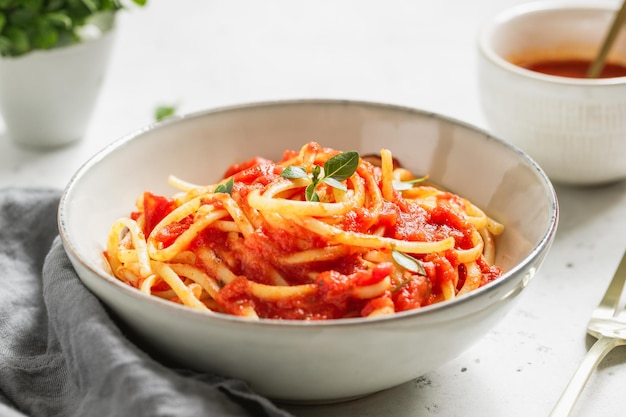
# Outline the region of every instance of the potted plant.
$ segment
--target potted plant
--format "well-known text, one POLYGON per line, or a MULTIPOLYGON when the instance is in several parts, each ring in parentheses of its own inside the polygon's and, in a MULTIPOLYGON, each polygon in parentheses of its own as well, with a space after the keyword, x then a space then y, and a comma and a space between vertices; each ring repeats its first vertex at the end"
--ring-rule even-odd
POLYGON ((54 147, 74 142, 83 136, 96 101, 108 62, 114 35, 115 14, 132 3, 143 6, 147 0, 128 0, 128 5, 121 0, 0 0, 0 108, 9 137, 19 144, 32 147, 54 147))

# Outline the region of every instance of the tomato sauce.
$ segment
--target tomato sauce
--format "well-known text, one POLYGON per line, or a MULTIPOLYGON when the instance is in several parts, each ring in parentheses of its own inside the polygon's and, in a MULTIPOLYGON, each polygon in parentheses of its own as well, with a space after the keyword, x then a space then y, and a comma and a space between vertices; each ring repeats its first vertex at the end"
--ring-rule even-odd
MULTIPOLYGON (((260 317, 274 318, 319 320, 361 316, 378 309, 389 307, 399 311, 409 310, 442 301, 442 287, 458 276, 458 287, 462 286, 466 276, 453 251, 418 256, 426 275, 404 271, 402 283, 371 300, 352 296, 353 288, 374 285, 390 275, 395 267, 393 263, 383 262, 372 268, 364 264, 363 253, 348 253, 338 259, 317 261, 292 265, 279 262, 284 256, 304 250, 324 248, 329 244, 325 239, 295 224, 278 229, 266 222, 246 239, 231 239, 227 232, 211 228, 201 231, 186 249, 195 253, 201 248, 210 248, 229 268, 237 277, 221 288, 216 301, 222 311, 237 315, 248 307, 253 307, 260 317), (280 273, 290 285, 313 284, 316 290, 303 295, 270 302, 258 299, 252 293, 249 282, 254 281, 261 284, 272 284, 274 271, 280 273)), ((395 203, 385 202, 377 217, 365 207, 358 207, 346 213, 341 222, 344 230, 367 233, 384 227, 387 237, 415 241, 437 241, 452 235, 460 249, 472 247, 473 226, 454 211, 454 206, 463 206, 464 201, 452 193, 442 193, 435 208, 428 209, 399 197, 395 203)), ((244 211, 251 210, 245 199, 252 189, 261 188, 278 176, 283 168, 267 160, 257 158, 229 168, 226 174, 235 176, 236 182, 231 195, 244 211)), ((145 192, 143 203, 145 217, 144 232, 148 235, 158 222, 178 206, 175 200, 145 192)), ((188 217, 159 231, 156 238, 165 248, 190 226, 192 219, 188 217)), ((487 280, 496 279, 501 273, 500 269, 480 261, 479 266, 487 280)), ((201 204, 221 205, 220 201, 208 199, 201 204)))
MULTIPOLYGON (((529 70, 546 74, 571 78, 586 78, 587 73, 591 64, 591 60, 583 60, 572 59, 568 60, 548 60, 519 64, 518 65, 529 70)), ((607 62, 597 78, 607 78, 622 77, 626 76, 626 66, 614 63, 607 62)))

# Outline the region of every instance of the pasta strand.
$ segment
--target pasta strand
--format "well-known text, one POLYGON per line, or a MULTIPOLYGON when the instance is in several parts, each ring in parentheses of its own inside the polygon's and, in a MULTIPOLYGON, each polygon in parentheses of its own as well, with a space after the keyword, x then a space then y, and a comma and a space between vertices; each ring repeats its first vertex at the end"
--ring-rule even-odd
POLYGON ((498 238, 505 228, 468 199, 423 182, 428 176, 419 176, 399 164, 388 149, 382 149, 379 156, 362 157, 354 152, 344 153, 309 142, 296 151, 286 151, 282 159, 275 162, 259 157, 229 167, 223 177, 213 184, 194 184, 172 175, 167 180, 178 191, 170 197, 145 193, 137 199, 135 212, 112 223, 104 252, 113 276, 142 292, 202 311, 236 315, 256 320, 262 318, 310 320, 337 319, 348 317, 379 317, 463 296, 503 275, 496 264, 498 238))

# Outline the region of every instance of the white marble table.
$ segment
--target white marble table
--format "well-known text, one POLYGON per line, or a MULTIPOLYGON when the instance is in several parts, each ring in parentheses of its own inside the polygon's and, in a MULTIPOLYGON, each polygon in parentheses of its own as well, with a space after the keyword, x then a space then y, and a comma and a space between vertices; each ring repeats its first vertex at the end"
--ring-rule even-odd
MULTIPOLYGON (((102 94, 84 140, 69 147, 45 152, 16 148, 7 138, 0 124, 0 186, 62 187, 84 161, 113 140, 153 121, 153 112, 158 105, 176 103, 180 113, 237 103, 292 98, 345 98, 401 104, 441 113, 487 129, 479 105, 475 77, 475 35, 481 23, 494 13, 521 0, 362 1, 323 1, 151 0, 149 7, 121 15, 113 58, 102 94)), ((584 335, 588 316, 601 297, 626 246, 626 181, 600 187, 579 188, 556 185, 561 209, 561 221, 554 245, 545 263, 511 313, 475 346, 448 364, 416 380, 390 390, 355 401, 330 406, 288 407, 298 416, 509 416, 546 416, 592 341, 584 335)), ((626 348, 618 348, 606 358, 582 395, 574 416, 623 416, 626 402, 626 348)))

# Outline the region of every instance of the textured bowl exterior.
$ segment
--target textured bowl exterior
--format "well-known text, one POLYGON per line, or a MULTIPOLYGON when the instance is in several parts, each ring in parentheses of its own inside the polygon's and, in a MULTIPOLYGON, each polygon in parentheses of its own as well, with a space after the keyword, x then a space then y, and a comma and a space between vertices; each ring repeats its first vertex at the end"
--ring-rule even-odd
MULTIPOLYGON (((482 107, 489 126, 496 135, 526 151, 545 171, 554 182, 576 184, 598 184, 626 178, 626 77, 606 79, 576 79, 546 75, 524 69, 511 63, 524 57, 534 59, 550 58, 593 59, 615 13, 615 4, 595 1, 579 2, 548 1, 521 5, 504 12, 485 25, 479 36, 478 45, 478 81, 482 107)), ((626 32, 621 31, 608 58, 626 65, 626 32)))
POLYGON ((535 273, 550 248, 557 227, 558 207, 554 190, 542 170, 520 150, 463 123, 421 111, 382 104, 328 100, 307 100, 253 104, 207 111, 156 124, 111 144, 80 168, 66 188, 59 209, 59 227, 65 248, 82 281, 140 338, 142 348, 153 351, 191 368, 244 379, 258 392, 273 398, 289 401, 319 402, 334 401, 360 396, 401 384, 432 370, 460 354, 498 322, 535 273), (507 271, 501 279, 456 300, 378 319, 348 319, 319 322, 267 320, 256 321, 225 315, 199 312, 143 294, 109 276, 101 255, 110 226, 117 217, 128 214, 136 197, 146 190, 169 195, 175 191, 165 184, 169 173, 196 183, 213 183, 230 164, 258 155, 273 159, 280 158, 285 149, 297 149, 310 140, 342 150, 357 150, 362 154, 379 152, 382 146, 390 149, 408 169, 428 175, 436 182, 467 197, 503 223, 508 228, 498 243, 498 262, 507 271))

